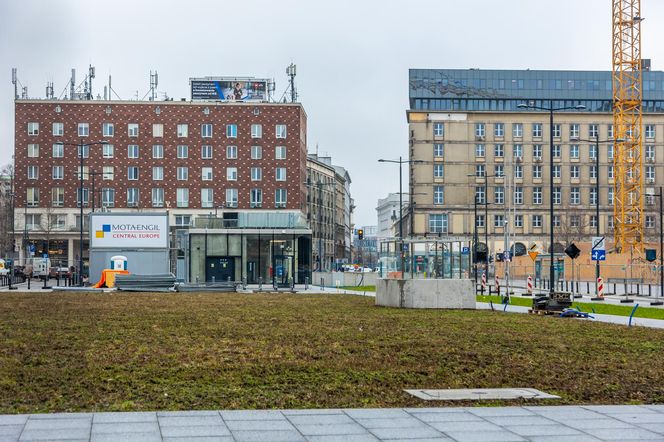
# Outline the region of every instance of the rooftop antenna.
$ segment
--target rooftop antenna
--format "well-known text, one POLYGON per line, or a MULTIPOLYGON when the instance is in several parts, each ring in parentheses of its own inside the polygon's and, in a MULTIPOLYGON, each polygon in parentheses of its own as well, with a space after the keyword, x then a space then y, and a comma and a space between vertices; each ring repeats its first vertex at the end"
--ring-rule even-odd
POLYGON ((46 87, 46 99, 54 99, 54 87, 53 82, 47 82, 46 87))
POLYGON ((158 81, 158 74, 156 70, 153 75, 152 71, 151 70, 150 73, 150 101, 155 101, 157 93, 158 81))
POLYGON ((292 63, 286 68, 286 73, 290 78, 289 83, 290 81, 291 97, 291 102, 294 103, 297 101, 297 92, 295 87, 296 65, 292 63))
POLYGON ((91 65, 89 65, 88 80, 88 85, 87 90, 86 99, 91 100, 93 99, 92 85, 92 81, 95 77, 95 69, 96 68, 91 65))
POLYGON ((274 79, 270 79, 272 80, 269 80, 267 85, 268 91, 267 89, 268 94, 267 101, 270 102, 272 101, 272 96, 275 91, 276 87, 276 83, 275 83, 274 79))
POLYGON ((17 81, 18 83, 17 76, 17 68, 12 68, 12 83, 14 86, 14 91, 15 99, 18 99, 18 90, 17 81))
POLYGON ((22 89, 22 94, 21 98, 24 99, 28 99, 28 88, 27 86, 23 86, 22 89))
POLYGON ((70 100, 74 100, 75 98, 75 84, 76 72, 75 68, 71 68, 70 91, 70 100))

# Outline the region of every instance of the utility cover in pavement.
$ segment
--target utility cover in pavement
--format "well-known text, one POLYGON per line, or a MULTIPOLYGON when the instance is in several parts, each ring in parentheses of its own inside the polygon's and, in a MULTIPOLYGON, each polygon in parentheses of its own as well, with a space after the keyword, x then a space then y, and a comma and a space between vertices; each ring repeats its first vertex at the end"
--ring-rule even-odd
POLYGON ((522 398, 529 399, 559 399, 560 397, 542 392, 536 389, 528 388, 498 388, 494 389, 453 389, 431 390, 403 390, 408 393, 423 400, 446 400, 450 401, 457 400, 481 400, 518 399, 522 398))

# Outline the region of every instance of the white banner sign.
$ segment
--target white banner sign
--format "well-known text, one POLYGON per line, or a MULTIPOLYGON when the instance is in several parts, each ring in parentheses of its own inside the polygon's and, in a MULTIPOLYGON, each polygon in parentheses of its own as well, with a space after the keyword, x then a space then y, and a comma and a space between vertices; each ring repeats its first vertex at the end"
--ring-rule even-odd
POLYGON ((168 248, 168 230, 167 215, 160 216, 130 215, 92 215, 91 220, 91 248, 133 249, 138 248, 168 248))

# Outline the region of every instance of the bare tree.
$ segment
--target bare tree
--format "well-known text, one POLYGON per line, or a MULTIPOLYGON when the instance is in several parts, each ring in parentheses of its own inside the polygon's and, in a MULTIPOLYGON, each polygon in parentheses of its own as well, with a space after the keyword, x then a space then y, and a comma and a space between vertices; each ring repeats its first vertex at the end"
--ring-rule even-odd
POLYGON ((559 210, 560 222, 558 226, 554 228, 554 232, 558 241, 565 247, 571 243, 575 242, 580 242, 587 239, 591 235, 590 228, 590 217, 585 210, 579 207, 567 206, 563 210, 559 210))
POLYGON ((12 206, 13 208, 13 165, 9 164, 0 168, 0 251, 3 257, 8 256, 14 252, 13 245, 14 238, 12 234, 14 223, 12 206))

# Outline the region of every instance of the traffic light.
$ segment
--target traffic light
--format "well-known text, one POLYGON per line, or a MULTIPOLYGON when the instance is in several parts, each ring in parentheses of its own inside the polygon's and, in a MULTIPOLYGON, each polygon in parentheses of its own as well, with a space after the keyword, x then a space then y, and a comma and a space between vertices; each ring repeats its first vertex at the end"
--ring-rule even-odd
POLYGON ((358 238, 359 240, 363 240, 363 229, 358 229, 358 238))
POLYGON ((654 249, 646 249, 646 259, 648 262, 652 262, 656 260, 656 250, 654 249))

